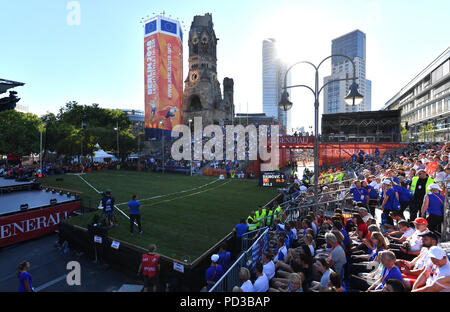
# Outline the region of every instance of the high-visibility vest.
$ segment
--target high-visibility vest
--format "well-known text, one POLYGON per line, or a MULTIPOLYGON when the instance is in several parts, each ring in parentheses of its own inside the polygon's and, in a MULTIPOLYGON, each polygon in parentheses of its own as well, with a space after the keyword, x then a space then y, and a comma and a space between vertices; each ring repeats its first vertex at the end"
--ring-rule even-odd
POLYGON ((248 216, 247 220, 247 224, 249 228, 249 231, 252 231, 257 229, 257 225, 255 222, 254 224, 255 220, 250 216, 248 216))
MULTIPOLYGON (((413 177, 410 189, 413 194, 414 194, 415 190, 419 177, 413 177)), ((432 178, 428 177, 427 180, 425 188, 426 188, 426 193, 430 193, 429 189, 428 191, 428 186, 434 183, 434 180, 432 178)))
POLYGON ((157 254, 143 254, 142 257, 142 275, 150 277, 150 278, 155 276, 157 272, 157 268, 159 261, 159 257, 161 257, 157 254))
POLYGON ((275 209, 274 214, 274 219, 275 219, 279 218, 282 211, 282 209, 280 205, 277 205, 279 206, 275 209))
POLYGON ((273 210, 269 210, 268 215, 267 213, 266 226, 270 226, 272 222, 272 220, 273 210))
POLYGON ((264 209, 263 208, 261 214, 260 214, 258 209, 255 213, 256 224, 258 228, 259 227, 261 226, 266 215, 266 210, 264 209))

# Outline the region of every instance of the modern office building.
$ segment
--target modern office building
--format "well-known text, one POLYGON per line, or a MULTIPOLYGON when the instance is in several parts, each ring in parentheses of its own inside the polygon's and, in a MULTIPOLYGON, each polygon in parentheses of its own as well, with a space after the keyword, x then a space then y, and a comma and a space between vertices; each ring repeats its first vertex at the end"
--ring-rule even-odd
MULTIPOLYGON (((285 64, 279 59, 276 44, 276 40, 272 38, 263 40, 262 55, 263 63, 262 67, 263 97, 263 111, 268 117, 272 117, 277 120, 278 120, 282 127, 289 133, 291 132, 291 111, 286 112, 279 109, 278 104, 281 98, 282 88, 284 85, 285 74, 287 69, 287 64, 285 64)), ((290 85, 290 73, 288 73, 287 80, 287 85, 290 85)))
MULTIPOLYGON (((355 65, 356 82, 359 87, 359 92, 364 96, 364 100, 359 105, 351 106, 346 105, 344 99, 347 94, 352 81, 350 80, 333 82, 324 88, 324 93, 323 114, 365 111, 371 111, 371 81, 366 79, 366 34, 359 30, 356 30, 331 41, 332 43, 332 55, 345 55, 352 59, 355 65)), ((353 67, 350 61, 344 57, 332 57, 332 72, 330 76, 324 77, 324 84, 330 81, 335 80, 349 78, 353 78, 353 67)))
POLYGON ((383 108, 385 110, 401 110, 401 122, 407 131, 403 136, 404 141, 420 142, 427 141, 427 142, 449 140, 450 132, 450 47, 449 47, 427 66, 394 96, 387 102, 383 108))

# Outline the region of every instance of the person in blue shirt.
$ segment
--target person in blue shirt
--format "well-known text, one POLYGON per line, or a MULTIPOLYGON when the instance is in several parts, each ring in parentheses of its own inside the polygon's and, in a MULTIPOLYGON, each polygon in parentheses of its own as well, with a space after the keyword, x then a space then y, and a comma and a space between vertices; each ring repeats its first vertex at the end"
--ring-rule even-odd
POLYGON ((361 203, 362 206, 367 207, 367 205, 369 201, 369 194, 367 190, 361 186, 361 181, 355 181, 355 187, 350 189, 348 193, 345 195, 344 199, 347 198, 351 193, 353 196, 353 202, 357 203, 361 203))
POLYGON ((404 212, 408 206, 411 199, 412 199, 413 195, 411 191, 407 189, 403 183, 404 183, 404 176, 398 176, 399 184, 393 184, 393 188, 399 195, 400 212, 402 216, 403 220, 404 218, 404 212))
POLYGON ((389 279, 395 279, 400 280, 403 284, 404 282, 400 269, 396 266, 395 261, 396 263, 396 256, 392 251, 386 250, 381 252, 380 253, 380 258, 383 268, 381 273, 381 277, 373 284, 368 288, 368 291, 382 291, 385 285, 385 282, 389 279))
POLYGON ((17 266, 16 274, 19 280, 19 283, 18 292, 33 292, 34 290, 32 284, 32 278, 31 274, 26 271, 28 271, 30 267, 30 263, 26 261, 20 263, 18 267, 17 266))
POLYGON ((138 226, 139 234, 143 234, 141 223, 141 218, 140 209, 139 209, 141 205, 140 204, 137 200, 137 195, 132 195, 132 200, 128 202, 129 211, 130 217, 130 235, 132 236, 134 235, 133 231, 134 227, 134 222, 136 221, 138 226))
POLYGON ((227 251, 227 247, 226 243, 223 243, 220 248, 219 251, 219 257, 218 264, 221 265, 224 271, 225 272, 226 272, 229 266, 231 259, 231 253, 227 251))
POLYGON ((106 226, 111 227, 115 224, 117 225, 117 222, 114 215, 114 207, 115 201, 114 197, 111 196, 111 191, 106 189, 104 197, 102 199, 102 204, 106 225, 106 226))
POLYGON ((206 276, 207 290, 209 291, 222 276, 223 276, 224 272, 223 267, 219 264, 218 263, 219 259, 219 255, 215 254, 214 253, 211 257, 211 265, 206 271, 206 276))
POLYGON ((400 209, 399 197, 398 192, 395 191, 392 186, 392 182, 388 179, 387 179, 383 181, 382 203, 380 207, 383 212, 386 224, 393 225, 393 219, 390 217, 389 212, 392 211, 399 211, 400 209))
POLYGON ((423 204, 421 208, 421 215, 424 219, 427 214, 426 220, 428 221, 428 230, 441 233, 441 225, 443 221, 443 211, 445 200, 444 196, 439 193, 443 191, 438 184, 434 183, 428 186, 429 191, 430 189, 430 193, 425 195, 423 204))
POLYGON ((241 218, 240 221, 240 223, 235 226, 233 230, 233 233, 235 234, 235 238, 234 251, 239 254, 242 248, 242 236, 246 233, 248 232, 249 228, 245 220, 245 218, 241 218))

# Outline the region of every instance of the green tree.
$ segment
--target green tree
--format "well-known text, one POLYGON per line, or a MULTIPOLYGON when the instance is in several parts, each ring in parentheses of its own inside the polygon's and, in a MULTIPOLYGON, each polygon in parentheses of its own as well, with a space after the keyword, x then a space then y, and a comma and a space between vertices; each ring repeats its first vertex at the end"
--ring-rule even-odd
POLYGON ((433 135, 431 134, 434 130, 434 126, 432 123, 428 123, 428 124, 422 127, 419 131, 419 139, 423 141, 427 140, 428 142, 430 139, 430 135, 433 135))
POLYGON ((14 154, 19 156, 32 154, 33 153, 39 153, 40 147, 40 118, 34 114, 28 113, 22 113, 15 110, 9 110, 0 112, 0 154, 14 154))
POLYGON ((409 130, 406 129, 405 126, 402 125, 401 128, 401 136, 402 142, 405 142, 409 140, 409 130))

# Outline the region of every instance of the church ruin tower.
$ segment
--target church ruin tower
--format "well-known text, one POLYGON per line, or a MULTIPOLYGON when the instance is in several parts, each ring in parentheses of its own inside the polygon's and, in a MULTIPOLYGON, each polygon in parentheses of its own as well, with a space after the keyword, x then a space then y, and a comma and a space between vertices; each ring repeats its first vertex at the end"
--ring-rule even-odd
POLYGON ((223 97, 223 103, 226 116, 227 121, 232 121, 232 117, 233 117, 235 113, 234 106, 234 83, 233 79, 226 77, 223 81, 223 88, 224 92, 223 97))
MULTIPOLYGON (((231 109, 225 107, 224 102, 222 98, 220 84, 217 78, 217 61, 216 50, 218 38, 216 36, 213 28, 212 15, 208 13, 202 16, 195 16, 190 29, 188 42, 189 50, 189 57, 188 61, 189 65, 188 75, 185 81, 184 98, 184 123, 188 124, 189 119, 196 117, 202 117, 203 125, 205 126, 211 124, 223 125, 225 120, 232 120, 231 109)), ((233 94, 232 79, 231 82, 231 95, 228 89, 226 98, 231 99, 227 105, 233 104, 233 94)))

